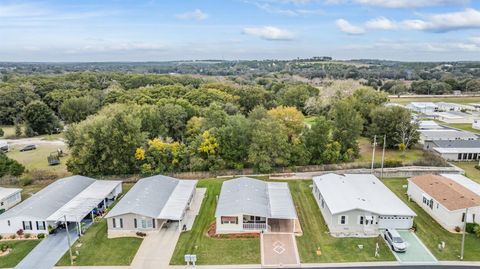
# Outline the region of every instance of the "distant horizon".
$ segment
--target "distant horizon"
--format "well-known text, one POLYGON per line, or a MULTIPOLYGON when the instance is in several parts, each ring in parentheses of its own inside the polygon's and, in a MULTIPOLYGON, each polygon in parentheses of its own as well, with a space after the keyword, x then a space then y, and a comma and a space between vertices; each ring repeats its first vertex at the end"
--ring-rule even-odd
POLYGON ((76 1, 58 0, 35 1, 31 0, 0 0, 0 61, 9 62, 112 62, 179 61, 191 59, 281 59, 306 58, 311 55, 328 55, 340 60, 355 59, 387 59, 393 61, 426 62, 480 61, 480 1, 468 0, 249 0, 204 1, 144 0, 137 1, 121 0, 107 0, 103 1, 87 0, 76 1))

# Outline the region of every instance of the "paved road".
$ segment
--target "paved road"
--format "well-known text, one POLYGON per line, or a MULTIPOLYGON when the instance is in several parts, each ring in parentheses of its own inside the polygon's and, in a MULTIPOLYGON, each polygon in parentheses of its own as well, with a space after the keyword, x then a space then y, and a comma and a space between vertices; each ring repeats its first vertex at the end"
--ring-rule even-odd
MULTIPOLYGON (((58 232, 54 235, 49 236, 41 241, 14 269, 49 269, 53 268, 60 259, 68 250, 68 243, 67 234, 65 230, 58 232)), ((75 242, 78 238, 76 229, 70 230, 71 239, 71 243, 75 242)))

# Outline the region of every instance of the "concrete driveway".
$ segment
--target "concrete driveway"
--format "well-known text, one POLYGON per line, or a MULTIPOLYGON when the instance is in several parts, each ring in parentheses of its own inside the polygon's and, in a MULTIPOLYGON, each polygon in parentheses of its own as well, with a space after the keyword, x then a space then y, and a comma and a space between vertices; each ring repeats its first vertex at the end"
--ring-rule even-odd
POLYGON ((295 237, 293 233, 265 233, 261 235, 261 261, 263 267, 300 267, 300 261, 296 243, 295 237))
POLYGON ((399 235, 405 240, 407 246, 407 250, 405 253, 401 253, 393 252, 393 253, 398 261, 403 264, 433 264, 438 263, 436 259, 433 255, 423 243, 415 234, 414 232, 408 231, 398 231, 399 235))
MULTIPOLYGON (((60 259, 68 250, 68 242, 66 230, 62 230, 53 235, 51 235, 42 240, 15 268, 18 269, 49 269, 53 268, 60 259)), ((79 238, 75 229, 71 229, 70 231, 71 245, 79 238)))

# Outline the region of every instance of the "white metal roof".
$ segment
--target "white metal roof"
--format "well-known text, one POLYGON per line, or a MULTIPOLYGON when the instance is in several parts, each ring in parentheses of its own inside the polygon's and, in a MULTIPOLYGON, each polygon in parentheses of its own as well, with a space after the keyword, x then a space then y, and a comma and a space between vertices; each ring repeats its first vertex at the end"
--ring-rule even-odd
POLYGON ((2 200, 7 198, 14 194, 22 191, 22 189, 18 188, 8 188, 0 187, 0 200, 2 200))
POLYGON ((122 199, 117 204, 105 217, 113 217, 126 214, 136 214, 152 218, 175 220, 181 220, 190 198, 193 194, 198 180, 181 180, 174 178, 161 175, 157 175, 151 177, 140 179, 122 199))
POLYGON ((72 222, 77 222, 81 220, 86 216, 106 198, 111 193, 120 185, 121 185, 121 181, 100 180, 96 180, 90 185, 68 202, 60 208, 47 218, 47 221, 56 221, 66 217, 67 221, 72 222))
POLYGON ((470 132, 451 129, 430 129, 426 130, 419 130, 419 131, 425 138, 425 140, 445 140, 466 139, 478 139, 478 136, 475 134, 470 132))
POLYGON ((438 107, 435 103, 431 102, 411 102, 409 105, 420 108, 436 108, 438 107))
POLYGON ((176 220, 180 220, 183 218, 183 214, 187 207, 189 202, 190 198, 195 190, 196 185, 198 180, 179 180, 178 184, 171 194, 167 202, 161 211, 158 217, 160 219, 176 220))
POLYGON ((393 216, 415 216, 417 215, 393 193, 376 177, 370 174, 345 174, 343 175, 330 173, 322 176, 314 177, 313 180, 320 192, 324 200, 332 214, 337 214, 354 210, 361 210, 366 211, 380 215, 393 216))
POLYGON ((480 153, 480 148, 449 148, 433 147, 433 150, 441 154, 450 154, 467 153, 480 153))
POLYGON ((217 206, 215 215, 216 217, 242 214, 265 217, 283 219, 297 219, 296 212, 287 183, 279 182, 268 182, 246 177, 242 177, 226 181, 222 185, 221 191, 217 206))
POLYGON ((454 181, 473 192, 478 195, 480 196, 480 184, 479 184, 464 176, 459 174, 441 174, 441 175, 454 181))
POLYGON ((430 120, 421 120, 423 121, 419 121, 419 129, 444 129, 444 127, 440 126, 437 122, 430 120))

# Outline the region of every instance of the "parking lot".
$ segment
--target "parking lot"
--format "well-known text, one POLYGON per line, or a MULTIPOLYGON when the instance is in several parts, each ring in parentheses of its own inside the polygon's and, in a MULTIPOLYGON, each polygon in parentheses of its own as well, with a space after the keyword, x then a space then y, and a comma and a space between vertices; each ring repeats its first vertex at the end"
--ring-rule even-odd
POLYGON ((407 251, 405 253, 401 253, 393 252, 396 258, 400 263, 419 264, 430 264, 437 263, 437 260, 421 241, 415 234, 414 232, 408 231, 397 231, 406 243, 407 247, 407 251))

